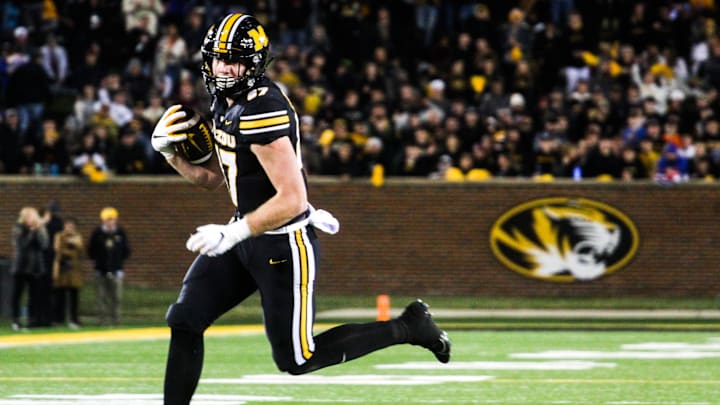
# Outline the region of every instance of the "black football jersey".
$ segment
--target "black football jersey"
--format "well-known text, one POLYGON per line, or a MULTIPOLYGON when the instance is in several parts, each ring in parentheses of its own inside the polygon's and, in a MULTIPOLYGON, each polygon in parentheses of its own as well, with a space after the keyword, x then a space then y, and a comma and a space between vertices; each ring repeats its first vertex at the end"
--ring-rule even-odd
POLYGON ((242 215, 255 209, 274 195, 276 191, 258 160, 249 148, 253 144, 266 144, 285 136, 289 137, 297 157, 297 169, 302 171, 298 117, 290 101, 278 86, 268 78, 262 78, 251 88, 233 96, 234 103, 228 108, 215 106, 213 120, 215 147, 225 178, 227 187, 238 214, 242 215))

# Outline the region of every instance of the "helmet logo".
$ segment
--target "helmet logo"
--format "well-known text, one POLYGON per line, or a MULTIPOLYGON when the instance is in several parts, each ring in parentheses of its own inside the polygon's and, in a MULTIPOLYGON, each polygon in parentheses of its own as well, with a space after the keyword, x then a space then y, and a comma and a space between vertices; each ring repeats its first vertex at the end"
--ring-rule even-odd
POLYGON ((491 248, 495 256, 510 269, 529 277, 556 282, 591 281, 625 266, 634 256, 638 247, 638 232, 633 222, 622 212, 604 203, 582 198, 544 198, 531 201, 512 208, 499 218, 493 226, 490 235, 491 248))
POLYGON ((247 38, 242 38, 240 41, 240 46, 244 49, 248 49, 253 48, 255 47, 255 43, 253 39, 251 38, 249 38, 245 37, 247 38))
POLYGON ((269 45, 269 40, 265 33, 264 28, 260 25, 256 26, 258 27, 252 29, 248 31, 248 35, 253 39, 254 43, 254 51, 258 51, 269 45))

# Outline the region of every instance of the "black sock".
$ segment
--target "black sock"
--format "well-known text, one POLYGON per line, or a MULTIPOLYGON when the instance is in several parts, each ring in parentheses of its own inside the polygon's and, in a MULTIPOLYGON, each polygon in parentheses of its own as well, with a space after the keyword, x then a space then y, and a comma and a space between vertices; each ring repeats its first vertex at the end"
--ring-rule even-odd
POLYGON ((397 319, 385 322, 374 322, 362 324, 344 324, 323 332, 314 338, 316 350, 308 362, 294 370, 288 370, 293 374, 301 374, 317 370, 325 367, 354 359, 391 345, 402 343, 407 339, 405 329, 397 319))
POLYGON ((164 388, 164 405, 185 405, 189 404, 198 383, 202 369, 204 352, 203 335, 194 333, 187 331, 173 328, 171 331, 171 337, 168 354, 166 369, 164 388))

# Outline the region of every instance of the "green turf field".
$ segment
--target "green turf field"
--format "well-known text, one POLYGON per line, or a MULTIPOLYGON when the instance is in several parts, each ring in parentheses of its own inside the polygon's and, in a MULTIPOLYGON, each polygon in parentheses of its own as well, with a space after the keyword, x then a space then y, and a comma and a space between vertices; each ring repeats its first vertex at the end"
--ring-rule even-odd
MULTIPOLYGON (((277 373, 260 327, 248 325, 234 328, 222 327, 210 328, 217 333, 206 338, 206 366, 193 405, 263 404, 622 404, 720 404, 720 332, 649 331, 450 331, 454 344, 452 361, 446 365, 438 364, 429 352, 413 346, 396 346, 347 363, 304 376, 295 377, 277 373)), ((161 404, 162 381, 167 344, 165 328, 96 330, 87 328, 79 332, 34 330, 22 333, 0 335, 0 405, 53 405, 57 404, 130 405, 161 404)))

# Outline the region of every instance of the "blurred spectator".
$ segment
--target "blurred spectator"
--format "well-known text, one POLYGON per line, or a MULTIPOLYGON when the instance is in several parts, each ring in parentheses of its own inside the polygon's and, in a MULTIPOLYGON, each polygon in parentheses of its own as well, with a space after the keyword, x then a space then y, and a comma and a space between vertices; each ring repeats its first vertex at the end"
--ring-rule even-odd
POLYGON ((75 120, 80 128, 84 128, 88 127, 95 112, 95 106, 98 101, 95 86, 89 83, 82 86, 82 92, 77 97, 73 107, 75 120))
POLYGON ((384 167, 388 166, 389 162, 385 161, 384 156, 383 141, 379 138, 375 137, 371 137, 366 142, 362 151, 359 163, 359 172, 361 176, 370 176, 377 165, 384 167))
POLYGON ((526 19, 526 12, 519 8, 514 8, 509 11, 507 18, 507 22, 502 26, 502 45, 498 51, 504 55, 503 58, 506 63, 515 63, 524 58, 526 58, 530 55, 534 40, 534 34, 526 19))
POLYGON ((615 179, 621 178, 622 170, 622 161, 615 150, 612 139, 608 138, 601 138, 596 147, 589 151, 588 155, 582 169, 584 177, 591 178, 596 178, 603 175, 608 175, 615 179))
POLYGON ((70 172, 69 167, 69 154, 65 142, 57 128, 57 125, 54 120, 48 119, 43 121, 42 130, 42 138, 37 152, 38 156, 38 161, 41 166, 41 174, 52 174, 50 175, 66 174, 70 172))
POLYGON ((415 25, 422 35, 424 46, 430 46, 435 35, 435 31, 438 24, 440 11, 438 6, 441 2, 437 0, 426 0, 422 1, 418 1, 415 11, 415 25))
POLYGON ((278 27, 281 46, 286 47, 291 44, 299 45, 301 47, 307 46, 307 33, 308 21, 311 21, 311 7, 310 2, 295 0, 279 0, 277 5, 278 15, 278 27))
POLYGON ((169 23, 164 29, 164 33, 160 38, 157 45, 154 66, 154 75, 157 80, 167 80, 168 84, 164 90, 165 97, 170 97, 176 89, 178 85, 180 77, 180 69, 189 56, 187 46, 184 40, 179 34, 177 25, 173 23, 169 23))
POLYGON ((479 111, 482 116, 495 116, 498 109, 509 107, 509 96, 505 91, 505 87, 501 79, 490 82, 489 91, 483 93, 479 105, 480 111, 479 111))
MULTIPOLYGON (((194 7, 187 17, 186 25, 181 32, 182 37, 186 44, 188 51, 189 61, 195 65, 199 65, 202 61, 201 48, 207 28, 205 25, 205 10, 201 7, 194 7)), ((257 19, 257 14, 254 15, 257 19)))
POLYGON ((641 98, 647 100, 651 100, 657 103, 657 113, 664 116, 667 106, 667 101, 673 88, 677 86, 675 80, 672 76, 672 72, 668 72, 665 66, 662 71, 654 72, 651 68, 641 74, 639 65, 635 64, 632 68, 632 75, 635 83, 639 89, 641 98))
POLYGON ((4 111, 4 116, 0 123, 0 173, 17 173, 19 169, 17 152, 20 148, 21 133, 17 110, 13 109, 8 109, 4 111))
MULTIPOLYGON (((424 125, 439 150, 422 154, 435 178, 447 138, 456 133, 464 151, 471 152, 474 144, 482 143, 482 156, 498 174, 501 154, 525 177, 535 173, 534 134, 549 131, 557 140, 561 163, 557 176, 571 176, 569 162, 594 160, 596 146, 584 138, 592 125, 602 137, 622 138, 614 147, 616 158, 630 146, 645 164, 670 141, 679 146, 681 133, 690 135, 693 146, 705 138, 705 120, 720 113, 717 98, 720 47, 716 29, 717 4, 698 7, 687 3, 547 0, 540 2, 407 1, 395 2, 348 1, 344 2, 254 1, 242 4, 145 0, 56 2, 57 11, 41 18, 39 2, 6 2, 2 11, 4 40, 0 62, 0 96, 20 117, 20 135, 9 141, 8 122, 0 123, 3 149, 0 153, 5 172, 33 173, 46 166, 39 124, 49 117, 63 124, 60 137, 73 155, 80 155, 82 133, 104 127, 96 133, 97 155, 107 160, 132 117, 141 115, 153 124, 168 105, 182 101, 207 114, 203 79, 194 73, 207 22, 230 10, 253 13, 260 19, 277 21, 278 29, 267 32, 276 62, 270 65, 268 76, 281 83, 300 115, 312 118, 316 134, 303 149, 310 174, 328 174, 319 163, 338 148, 321 135, 339 119, 343 119, 357 160, 365 166, 365 140, 374 136, 382 140, 381 159, 390 176, 411 153, 416 128, 424 125), (19 100, 62 80, 62 70, 67 72, 63 83, 77 94, 58 93, 63 97, 75 97, 72 118, 64 117, 63 99, 38 98, 19 100), (16 72, 28 75, 30 55, 41 54, 48 85, 28 87, 32 79, 18 86, 16 72), (55 68, 52 55, 67 60, 67 69, 55 68), (644 137, 650 138, 652 152, 643 148, 644 137)), ((696 156, 691 162, 708 160, 712 171, 720 161, 720 147, 710 142, 705 157, 696 156)), ((163 173, 168 166, 154 160, 144 173, 163 173)), ((136 138, 144 145, 144 132, 136 138)), ((458 164, 455 151, 452 164, 458 164)))
POLYGON ((495 176, 502 178, 511 178, 519 176, 520 172, 517 168, 513 161, 504 153, 497 154, 497 168, 495 171, 495 176))
POLYGON ((716 37, 712 41, 708 41, 710 45, 710 57, 701 64, 699 70, 700 77, 704 80, 707 85, 716 89, 720 89, 720 40, 716 37))
POLYGON ((17 223, 13 227, 11 238, 14 252, 10 272, 13 276, 12 305, 12 328, 17 331, 23 327, 21 317, 21 303, 24 291, 28 288, 28 297, 27 301, 28 317, 26 326, 36 326, 38 317, 38 303, 41 299, 38 280, 49 272, 45 260, 45 252, 49 247, 48 233, 37 210, 32 207, 23 207, 20 212, 17 223))
POLYGON ((622 162, 621 179, 625 181, 629 181, 648 178, 647 170, 638 156, 635 149, 631 147, 624 147, 621 156, 622 162))
POLYGON ((489 43, 491 48, 496 48, 498 37, 498 27, 492 22, 489 7, 482 3, 478 3, 473 8, 472 14, 465 19, 462 24, 462 31, 467 33, 474 39, 484 38, 489 43))
POLYGON ((362 170, 353 142, 345 141, 334 142, 330 152, 323 160, 322 165, 324 173, 338 176, 345 180, 365 174, 362 170))
POLYGON ((655 173, 658 162, 660 158, 660 154, 655 148, 652 140, 648 139, 643 139, 640 144, 638 155, 638 157, 642 164, 647 174, 651 175, 655 173))
POLYGON ((698 142, 694 144, 695 152, 692 163, 693 170, 690 178, 707 181, 713 181, 717 178, 720 167, 715 162, 710 154, 706 143, 702 142, 698 142))
POLYGON ((533 176, 539 176, 546 175, 557 176, 560 174, 562 165, 562 156, 559 149, 559 142, 551 132, 544 131, 537 135, 537 142, 538 146, 534 156, 533 169, 533 176))
POLYGON ((84 250, 84 244, 82 236, 77 229, 77 221, 73 218, 66 218, 62 230, 55 235, 53 244, 55 255, 52 270, 54 293, 54 322, 65 323, 67 315, 69 315, 68 327, 76 329, 80 326, 79 313, 79 291, 82 287, 84 280, 81 260, 84 250))
POLYGON ((125 28, 128 32, 141 25, 145 27, 150 35, 154 37, 158 34, 158 23, 165 10, 162 0, 122 0, 122 11, 125 16, 125 28))
POLYGON ((93 260, 96 277, 98 321, 100 325, 116 325, 120 324, 122 291, 124 275, 124 264, 130 255, 130 246, 124 229, 118 225, 118 210, 112 207, 104 207, 100 214, 101 224, 92 231, 88 245, 88 257, 93 260))
POLYGON ((42 65, 50 80, 53 86, 58 87, 63 86, 69 71, 69 66, 68 55, 65 47, 60 44, 56 35, 51 33, 47 37, 47 41, 40 49, 40 53, 42 60, 42 65))
POLYGON ((30 61, 19 66, 10 76, 6 93, 7 105, 16 108, 20 119, 20 144, 27 142, 38 142, 40 128, 37 123, 42 122, 46 103, 50 96, 50 79, 41 64, 41 57, 37 53, 30 61))
POLYGON ((129 61, 122 79, 124 86, 123 86, 129 96, 129 101, 136 102, 138 101, 147 102, 150 89, 152 88, 152 80, 143 68, 142 62, 138 58, 134 58, 129 61))
POLYGON ((633 147, 637 146, 642 139, 646 136, 648 127, 652 127, 651 131, 661 129, 657 120, 649 121, 646 126, 645 117, 642 110, 636 108, 631 110, 627 119, 626 126, 622 129, 621 134, 624 143, 633 147))
POLYGON ((119 4, 116 2, 94 1, 89 1, 87 5, 89 16, 89 22, 87 34, 89 41, 88 48, 92 48, 98 51, 99 59, 101 65, 117 67, 125 63, 126 59, 126 53, 123 48, 124 41, 119 44, 116 38, 120 37, 124 39, 122 15, 118 8, 119 4))
POLYGON ((156 93, 152 93, 149 97, 149 101, 147 106, 143 110, 142 116, 150 123, 156 123, 165 111, 167 107, 163 104, 163 100, 160 95, 156 93))
POLYGON ((88 85, 95 86, 95 87, 99 86, 105 74, 105 70, 99 63, 99 51, 96 47, 92 47, 84 53, 84 61, 80 64, 72 69, 70 80, 70 83, 75 89, 84 91, 84 87, 88 85))
POLYGON ((108 106, 108 115, 114 123, 117 128, 121 128, 128 124, 132 119, 133 114, 130 105, 127 94, 124 90, 119 90, 112 94, 112 99, 108 106))
POLYGON ((114 147, 111 158, 111 165, 116 173, 121 175, 130 174, 136 174, 147 173, 150 167, 145 147, 140 141, 140 132, 139 128, 129 128, 126 132, 121 135, 120 140, 114 147))
POLYGON ((99 171, 104 173, 108 171, 107 160, 104 154, 100 152, 99 148, 97 146, 96 138, 92 131, 88 131, 83 137, 81 146, 72 158, 73 173, 80 175, 82 174, 87 175, 90 173, 99 171))
POLYGON ((624 25, 621 30, 623 42, 629 43, 636 51, 640 52, 647 43, 650 38, 651 22, 647 15, 647 6, 645 2, 637 2, 632 7, 631 14, 627 20, 623 21, 624 25))
POLYGON ((148 75, 151 73, 155 57, 155 51, 157 43, 157 36, 156 32, 150 33, 150 20, 149 15, 147 12, 139 19, 138 24, 128 31, 127 36, 129 50, 128 48, 128 60, 136 60, 140 63, 143 74, 148 75))
MULTIPOLYGON (((117 139, 119 131, 119 127, 117 122, 110 116, 111 103, 106 101, 97 101, 94 107, 95 111, 91 118, 89 127, 96 135, 99 149, 106 154, 110 147, 117 139)), ((126 118, 127 114, 124 110, 123 114, 126 118)))
MULTIPOLYGON (((567 44, 567 51, 565 71, 566 85, 566 91, 570 93, 576 90, 576 85, 579 80, 589 81, 591 72, 588 58, 594 58, 594 55, 587 54, 592 48, 593 40, 587 31, 583 21, 583 16, 578 12, 572 12, 569 16, 567 31, 564 38, 567 44)), ((590 64, 595 64, 591 61, 590 64)))
POLYGON ((402 155, 399 155, 393 171, 394 175, 401 176, 419 176, 426 177, 435 170, 434 163, 429 156, 425 154, 422 148, 417 145, 411 144, 405 144, 402 155))
POLYGON ((27 26, 16 26, 13 31, 13 43, 12 45, 15 52, 16 53, 23 56, 21 63, 27 62, 36 52, 36 48, 35 47, 30 39, 30 32, 27 26))
POLYGON ((495 164, 489 145, 487 143, 488 138, 484 138, 482 142, 476 143, 472 146, 472 151, 470 155, 472 159, 472 164, 463 164, 462 160, 467 157, 462 153, 460 159, 460 167, 464 174, 469 174, 470 169, 483 169, 491 172, 494 170, 495 164))
POLYGON ((208 94, 204 91, 199 92, 190 74, 187 70, 183 70, 180 75, 180 80, 177 91, 176 100, 180 103, 191 107, 196 111, 202 112, 208 108, 206 106, 210 104, 210 100, 206 99, 205 95, 208 94))
POLYGON ((665 182, 674 183, 687 181, 689 178, 689 160, 681 156, 678 152, 678 146, 672 143, 668 143, 663 150, 657 165, 655 173, 655 179, 660 182, 665 182))

